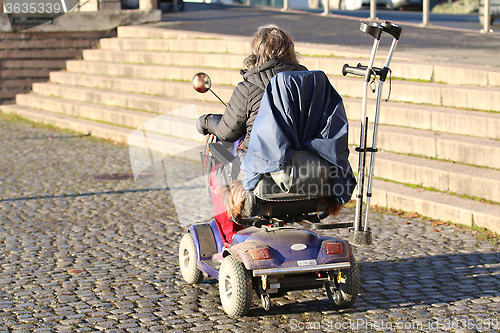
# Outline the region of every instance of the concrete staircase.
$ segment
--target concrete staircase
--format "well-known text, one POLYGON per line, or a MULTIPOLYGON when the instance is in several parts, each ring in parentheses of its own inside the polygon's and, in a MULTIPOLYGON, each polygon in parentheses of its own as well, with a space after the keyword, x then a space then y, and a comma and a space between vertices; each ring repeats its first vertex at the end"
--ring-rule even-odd
MULTIPOLYGON (((392 66, 393 74, 391 100, 382 104, 378 145, 381 150, 377 155, 373 202, 379 206, 414 212, 440 220, 483 227, 500 233, 500 71, 495 69, 426 62, 397 56, 397 51, 392 66)), ((198 160, 204 138, 195 131, 195 122, 198 114, 223 112, 224 108, 211 93, 199 94, 193 90, 190 80, 196 72, 203 71, 211 76, 214 89, 223 100, 229 100, 234 86, 241 80, 238 70, 249 51, 249 39, 218 35, 143 27, 119 27, 117 38, 101 39, 101 49, 84 50, 82 60, 71 60, 66 63, 66 71, 50 72, 50 83, 33 83, 33 93, 16 95, 17 105, 4 105, 0 110, 5 113, 15 113, 29 119, 75 130, 126 144, 131 131, 145 122, 163 114, 160 132, 162 151, 198 160)), ((357 169, 357 155, 354 151, 354 145, 358 143, 361 112, 362 79, 340 76, 342 64, 366 63, 359 51, 327 45, 297 43, 297 49, 303 56, 301 62, 310 69, 320 69, 327 73, 333 85, 342 96, 351 122, 352 165, 357 169)), ((373 119, 375 94, 369 105, 369 118, 373 119)), ((387 81, 383 96, 387 96, 389 85, 387 81)))
POLYGON ((80 32, 45 32, 11 33, 0 32, 0 104, 11 104, 15 102, 15 96, 19 93, 26 93, 30 91, 34 82, 44 82, 48 80, 51 71, 64 69, 67 60, 82 57, 82 51, 97 45, 99 40, 104 37, 116 37, 116 30, 112 31, 80 32))

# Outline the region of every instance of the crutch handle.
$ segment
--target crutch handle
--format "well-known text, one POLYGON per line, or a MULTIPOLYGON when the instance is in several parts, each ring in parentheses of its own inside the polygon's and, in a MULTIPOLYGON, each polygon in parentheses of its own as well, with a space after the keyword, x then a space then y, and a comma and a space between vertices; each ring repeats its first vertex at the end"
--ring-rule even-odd
POLYGON ((402 32, 402 27, 399 26, 389 21, 388 21, 381 23, 381 26, 383 30, 383 31, 389 34, 395 38, 397 40, 399 40, 400 37, 402 32))
POLYGON ((360 76, 365 76, 367 67, 360 64, 359 63, 356 67, 352 66, 349 66, 349 64, 345 64, 342 69, 342 75, 345 76, 348 74, 350 74, 360 76))
POLYGON ((383 29, 379 24, 375 22, 371 22, 367 23, 365 22, 361 22, 360 30, 370 35, 375 38, 375 39, 380 40, 383 30, 383 29))
MULTIPOLYGON (((360 76, 365 76, 366 78, 366 74, 367 66, 361 65, 363 64, 358 63, 357 67, 350 66, 347 64, 344 65, 342 69, 342 73, 345 77, 348 73, 349 74, 360 76)), ((367 83, 372 75, 378 76, 381 81, 385 81, 387 77, 387 75, 390 70, 390 69, 386 67, 382 68, 377 67, 373 67, 370 73, 367 83)))

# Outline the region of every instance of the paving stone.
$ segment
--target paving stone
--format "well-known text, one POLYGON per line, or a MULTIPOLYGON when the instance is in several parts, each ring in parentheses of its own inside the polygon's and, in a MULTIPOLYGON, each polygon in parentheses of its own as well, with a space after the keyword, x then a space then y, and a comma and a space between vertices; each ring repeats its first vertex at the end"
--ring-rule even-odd
MULTIPOLYGON (((38 128, 23 122, 0 121, 0 243, 5 244, 0 250, 0 314, 0 331, 67 332, 136 332, 149 331, 172 332, 190 331, 197 332, 229 331, 238 332, 261 331, 289 331, 291 320, 303 322, 329 320, 339 323, 360 320, 375 322, 449 322, 454 317, 479 323, 493 320, 500 309, 500 247, 489 243, 485 245, 474 237, 473 232, 446 225, 439 234, 426 221, 374 211, 370 212, 374 246, 354 249, 361 273, 360 295, 352 310, 340 311, 328 307, 326 295, 320 290, 291 292, 273 300, 271 311, 265 313, 255 301, 247 317, 232 319, 223 313, 218 295, 218 283, 206 277, 200 285, 190 286, 182 281, 177 264, 178 242, 187 226, 179 225, 171 193, 150 179, 136 182, 132 180, 96 181, 92 175, 131 173, 128 148, 108 142, 67 132, 38 128)), ((195 178, 198 174, 199 164, 171 157, 168 166, 171 170, 195 178)), ((183 203, 193 211, 197 211, 202 204, 187 196, 183 203)), ((353 218, 353 209, 345 209, 337 219, 347 221, 353 218)), ((347 237, 347 230, 329 230, 322 234, 347 237)), ((368 327, 344 330, 350 332, 374 332, 383 330, 368 327)), ((475 331, 490 332, 499 330, 494 327, 475 331)))

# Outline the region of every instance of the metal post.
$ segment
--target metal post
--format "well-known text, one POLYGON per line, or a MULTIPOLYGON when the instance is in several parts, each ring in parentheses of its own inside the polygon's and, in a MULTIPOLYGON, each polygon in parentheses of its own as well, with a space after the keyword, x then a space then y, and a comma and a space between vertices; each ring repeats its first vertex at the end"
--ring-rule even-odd
POLYGON ((283 9, 284 11, 288 11, 290 9, 289 4, 289 0, 284 0, 283 5, 283 9))
POLYGON ((372 20, 376 20, 377 18, 377 0, 370 0, 370 19, 372 20))
POLYGON ((157 8, 157 0, 139 0, 139 8, 140 10, 151 11, 157 8))
POLYGON ((430 0, 423 0, 423 18, 422 25, 424 26, 428 26, 429 24, 429 20, 430 4, 430 0))
POLYGON ((483 29, 481 32, 487 33, 485 32, 491 32, 491 26, 490 28, 491 20, 491 15, 490 6, 491 0, 484 0, 484 20, 483 29))
POLYGON ((322 0, 322 2, 324 10, 323 15, 328 15, 330 11, 329 6, 329 0, 322 0))

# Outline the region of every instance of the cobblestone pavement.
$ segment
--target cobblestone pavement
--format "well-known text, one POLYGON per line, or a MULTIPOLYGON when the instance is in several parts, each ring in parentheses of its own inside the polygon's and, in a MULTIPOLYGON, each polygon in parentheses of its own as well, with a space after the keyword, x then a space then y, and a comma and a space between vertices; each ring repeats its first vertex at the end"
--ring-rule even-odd
MULTIPOLYGON (((178 271, 177 248, 183 229, 178 222, 169 192, 160 188, 147 178, 136 183, 130 179, 102 181, 92 176, 131 173, 127 148, 81 135, 33 127, 28 122, 0 121, 0 332, 140 332, 229 331, 240 332, 329 331, 372 332, 379 331, 412 332, 420 331, 499 332, 500 290, 500 247, 476 240, 472 232, 445 225, 434 226, 422 220, 378 212, 371 213, 375 246, 357 249, 362 285, 359 298, 352 310, 338 311, 329 307, 323 290, 294 292, 273 301, 273 306, 267 314, 255 300, 249 315, 241 319, 230 319, 222 312, 216 281, 207 277, 200 285, 190 286, 183 282, 178 271)), ((181 159, 168 164, 169 171, 193 178, 199 165, 181 159)), ((196 197, 186 196, 184 204, 194 212, 199 206, 196 197)), ((352 218, 352 210, 346 209, 340 217, 343 221, 352 218)))

